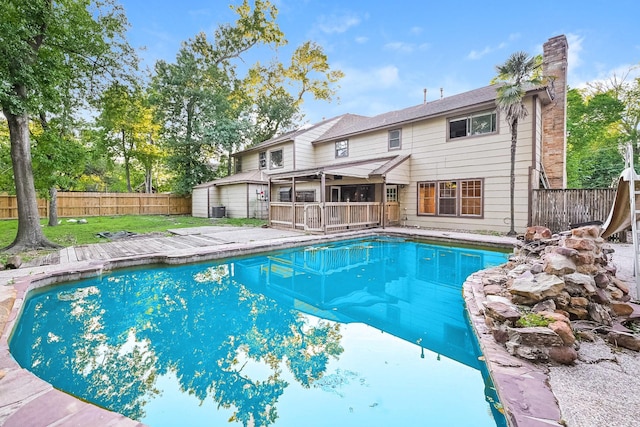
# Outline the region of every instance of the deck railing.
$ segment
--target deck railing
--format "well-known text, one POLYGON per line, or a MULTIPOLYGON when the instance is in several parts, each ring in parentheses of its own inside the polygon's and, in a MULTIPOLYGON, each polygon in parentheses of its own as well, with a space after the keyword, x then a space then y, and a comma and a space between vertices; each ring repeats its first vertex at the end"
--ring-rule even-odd
MULTIPOLYGON (((350 229, 355 229, 382 226, 382 203, 374 202, 354 203, 344 202, 310 203, 271 202, 270 207, 270 218, 271 225, 289 228, 293 228, 313 232, 333 232, 350 229)), ((386 208, 387 224, 399 222, 399 204, 395 202, 388 202, 386 208)))

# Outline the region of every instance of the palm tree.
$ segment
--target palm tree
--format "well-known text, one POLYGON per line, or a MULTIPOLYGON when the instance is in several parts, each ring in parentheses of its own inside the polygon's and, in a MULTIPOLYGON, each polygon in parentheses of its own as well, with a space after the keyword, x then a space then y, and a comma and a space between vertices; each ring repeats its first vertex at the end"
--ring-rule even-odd
POLYGON ((516 235, 514 213, 515 173, 515 165, 518 125, 519 120, 524 119, 528 113, 523 102, 526 91, 542 84, 543 80, 541 73, 542 56, 530 56, 524 52, 516 52, 511 55, 504 64, 496 66, 498 74, 491 82, 499 84, 496 101, 498 107, 504 114, 511 132, 511 158, 510 181, 510 230, 507 234, 511 236, 516 235))

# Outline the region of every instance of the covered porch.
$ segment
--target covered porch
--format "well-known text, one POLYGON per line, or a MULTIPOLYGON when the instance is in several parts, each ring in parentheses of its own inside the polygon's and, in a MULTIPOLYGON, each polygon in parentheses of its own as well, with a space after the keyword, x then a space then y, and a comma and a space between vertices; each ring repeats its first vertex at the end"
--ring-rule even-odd
POLYGON ((400 189, 408 185, 409 169, 408 156, 392 156, 379 159, 345 163, 311 169, 271 175, 269 179, 269 224, 274 227, 296 229, 316 233, 329 233, 347 230, 397 225, 401 221, 400 206, 400 189))

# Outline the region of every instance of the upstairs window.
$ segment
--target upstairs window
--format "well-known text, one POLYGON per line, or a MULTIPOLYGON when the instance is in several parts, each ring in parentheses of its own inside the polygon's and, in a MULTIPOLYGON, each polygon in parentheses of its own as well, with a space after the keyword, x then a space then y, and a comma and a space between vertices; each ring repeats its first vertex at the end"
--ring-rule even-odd
POLYGON ((284 167, 283 166, 283 151, 282 149, 270 152, 270 169, 275 169, 284 167))
POLYGON ((348 156, 348 140, 343 140, 341 141, 337 141, 335 144, 335 158, 349 157, 348 156))
POLYGON ((235 173, 239 173, 242 172, 242 161, 240 157, 236 157, 235 160, 235 173))
POLYGON ((449 139, 493 133, 497 132, 497 118, 496 111, 491 111, 471 114, 465 117, 461 117, 450 119, 448 123, 449 131, 449 139))
POLYGON ((389 150, 393 150, 400 149, 401 147, 401 130, 399 129, 395 129, 397 130, 393 130, 389 131, 388 138, 388 148, 389 150))
POLYGON ((266 169, 267 167, 267 159, 266 152, 260 152, 259 155, 259 169, 266 169))

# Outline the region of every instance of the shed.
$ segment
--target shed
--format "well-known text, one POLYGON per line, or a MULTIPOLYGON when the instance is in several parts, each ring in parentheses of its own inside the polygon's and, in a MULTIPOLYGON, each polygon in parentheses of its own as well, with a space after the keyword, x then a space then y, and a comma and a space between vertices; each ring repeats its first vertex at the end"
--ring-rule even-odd
POLYGON ((225 216, 231 218, 249 218, 268 219, 268 181, 267 176, 263 171, 255 170, 239 173, 195 186, 192 193, 192 216, 197 217, 218 217, 225 216))

